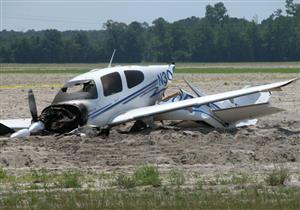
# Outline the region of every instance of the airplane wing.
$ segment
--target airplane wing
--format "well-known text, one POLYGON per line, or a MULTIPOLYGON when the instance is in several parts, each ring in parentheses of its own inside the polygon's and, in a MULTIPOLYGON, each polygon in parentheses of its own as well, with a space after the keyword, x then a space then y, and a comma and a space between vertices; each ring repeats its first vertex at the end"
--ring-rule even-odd
POLYGON ((168 103, 159 105, 155 105, 134 109, 117 116, 112 120, 110 124, 113 125, 123 123, 129 121, 151 116, 153 115, 160 114, 189 107, 202 105, 210 103, 224 100, 237 97, 251 94, 259 92, 271 91, 280 90, 280 88, 290 84, 298 79, 297 78, 286 81, 280 82, 264 85, 247 88, 238 90, 221 93, 212 95, 208 95, 200 97, 185 100, 181 101, 177 101, 172 103, 168 103))
POLYGON ((17 129, 28 128, 31 124, 32 119, 30 118, 24 118, 20 119, 12 119, 0 120, 0 124, 6 125, 5 126, 13 129, 17 129))

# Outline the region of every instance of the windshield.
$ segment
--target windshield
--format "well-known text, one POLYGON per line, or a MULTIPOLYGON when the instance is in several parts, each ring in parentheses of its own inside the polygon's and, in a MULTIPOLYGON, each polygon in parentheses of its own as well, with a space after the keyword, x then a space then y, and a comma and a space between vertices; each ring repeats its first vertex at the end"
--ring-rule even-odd
POLYGON ((97 99, 98 95, 96 86, 94 81, 92 80, 83 80, 79 81, 73 81, 68 83, 63 86, 55 97, 53 101, 53 103, 58 103, 64 101, 76 100, 89 99, 97 99))

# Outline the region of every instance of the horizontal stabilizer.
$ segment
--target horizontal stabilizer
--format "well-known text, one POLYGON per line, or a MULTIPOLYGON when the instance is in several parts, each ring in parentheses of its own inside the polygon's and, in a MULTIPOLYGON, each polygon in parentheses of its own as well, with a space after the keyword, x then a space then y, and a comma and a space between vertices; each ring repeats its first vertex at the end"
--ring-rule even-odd
POLYGON ((269 103, 259 103, 261 104, 256 104, 244 106, 234 107, 224 109, 214 110, 213 111, 213 112, 218 118, 227 123, 230 123, 239 121, 247 119, 252 119, 276 113, 284 110, 279 108, 273 107, 271 107, 269 103))

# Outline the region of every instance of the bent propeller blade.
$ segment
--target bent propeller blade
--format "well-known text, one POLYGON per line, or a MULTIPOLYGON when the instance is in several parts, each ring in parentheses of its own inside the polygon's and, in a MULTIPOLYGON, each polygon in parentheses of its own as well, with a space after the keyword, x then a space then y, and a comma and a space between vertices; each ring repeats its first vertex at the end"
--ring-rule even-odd
POLYGON ((38 115, 36 103, 34 95, 32 90, 31 88, 28 92, 28 97, 29 109, 32 117, 32 121, 35 122, 39 121, 38 120, 38 115))

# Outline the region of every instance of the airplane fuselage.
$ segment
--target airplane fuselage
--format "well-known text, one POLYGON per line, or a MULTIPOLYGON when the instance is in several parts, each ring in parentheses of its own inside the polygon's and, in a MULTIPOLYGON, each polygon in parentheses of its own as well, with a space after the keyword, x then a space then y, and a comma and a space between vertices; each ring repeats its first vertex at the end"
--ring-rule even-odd
POLYGON ((94 69, 89 72, 78 76, 70 80, 67 84, 78 84, 82 83, 85 87, 92 84, 93 88, 91 97, 86 97, 82 95, 77 96, 68 100, 58 101, 58 104, 62 103, 66 104, 84 104, 88 111, 88 117, 87 124, 102 127, 110 124, 113 119, 120 114, 125 113, 126 111, 141 107, 153 105, 162 98, 164 92, 168 84, 173 79, 173 72, 175 65, 155 65, 151 66, 124 66, 99 69, 94 69))

